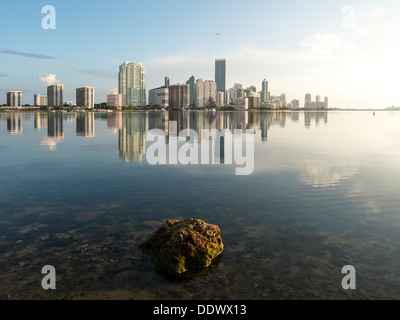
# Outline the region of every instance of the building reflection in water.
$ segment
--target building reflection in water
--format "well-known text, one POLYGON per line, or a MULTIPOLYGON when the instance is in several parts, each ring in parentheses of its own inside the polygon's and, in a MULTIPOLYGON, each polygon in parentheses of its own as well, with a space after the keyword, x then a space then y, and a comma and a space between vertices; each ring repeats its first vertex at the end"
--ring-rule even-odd
POLYGON ((119 131, 119 150, 120 158, 125 161, 130 162, 128 161, 142 162, 142 157, 145 152, 146 144, 146 133, 148 126, 148 113, 144 113, 140 112, 136 113, 132 113, 122 113, 122 123, 121 128, 119 131))
POLYGON ((122 130, 122 112, 110 112, 105 115, 107 115, 106 120, 107 118, 107 128, 113 132, 114 133, 118 133, 121 128, 122 130))
POLYGON ((311 126, 312 121, 314 120, 316 125, 318 126, 322 121, 326 124, 328 123, 328 112, 326 111, 315 111, 317 112, 309 111, 305 111, 304 114, 304 124, 306 128, 310 128, 311 126))
POLYGON ((63 125, 63 112, 52 112, 48 113, 48 118, 47 137, 40 142, 40 145, 48 147, 50 151, 55 151, 58 143, 63 140, 64 136, 63 125))
POLYGON ((20 134, 23 132, 22 129, 22 116, 21 112, 10 112, 8 113, 7 114, 7 131, 11 134, 20 134))
POLYGON ((141 162, 146 151, 146 132, 153 129, 159 129, 164 132, 166 144, 170 143, 170 123, 176 123, 176 130, 178 134, 182 132, 190 143, 210 143, 210 155, 214 156, 213 163, 225 163, 224 146, 226 142, 224 136, 220 137, 220 143, 215 143, 216 135, 212 133, 207 142, 202 140, 201 130, 210 131, 214 129, 220 132, 226 129, 232 132, 236 129, 243 130, 252 129, 262 142, 267 142, 270 137, 269 130, 274 127, 284 128, 288 119, 295 123, 299 123, 300 117, 304 117, 304 126, 309 129, 314 122, 316 126, 328 123, 328 111, 285 112, 275 111, 260 112, 256 111, 242 112, 195 111, 187 112, 111 112, 105 113, 83 112, 74 113, 52 112, 39 112, 32 114, 17 112, 0 113, 0 120, 7 121, 7 131, 11 134, 21 134, 24 119, 33 119, 35 130, 47 128, 47 137, 40 142, 41 146, 46 146, 51 150, 56 150, 57 144, 64 139, 64 123, 76 122, 76 135, 83 137, 95 137, 95 119, 101 119, 107 121, 107 128, 114 133, 118 133, 119 155, 122 160, 141 162))
MULTIPOLYGON (((146 131, 154 129, 161 129, 165 134, 165 140, 168 145, 171 134, 175 131, 186 136, 186 141, 190 141, 190 143, 205 143, 201 134, 202 130, 208 130, 216 129, 220 132, 225 129, 229 130, 232 132, 237 129, 242 130, 253 129, 255 134, 259 134, 262 142, 268 142, 268 131, 274 126, 285 127, 288 116, 288 112, 206 112, 202 111, 186 112, 172 112, 128 113, 119 112, 107 114, 107 127, 114 132, 118 131, 119 135, 119 148, 120 158, 125 161, 136 161, 141 162, 146 151, 146 131), (170 123, 176 123, 176 127, 170 128, 170 123)), ((219 144, 215 143, 216 135, 212 133, 207 142, 215 149, 210 150, 210 155, 214 155, 213 163, 224 163, 224 154, 225 138, 221 135, 219 144)), ((300 113, 296 112, 291 118, 293 122, 298 122, 300 113)))
POLYGON ((48 113, 46 112, 37 112, 36 114, 35 112, 34 123, 34 128, 37 129, 47 128, 48 126, 48 113))
POLYGON ((95 133, 94 126, 95 128, 94 121, 94 113, 92 112, 78 112, 76 116, 76 135, 79 136, 87 138, 90 137, 95 137, 95 133))

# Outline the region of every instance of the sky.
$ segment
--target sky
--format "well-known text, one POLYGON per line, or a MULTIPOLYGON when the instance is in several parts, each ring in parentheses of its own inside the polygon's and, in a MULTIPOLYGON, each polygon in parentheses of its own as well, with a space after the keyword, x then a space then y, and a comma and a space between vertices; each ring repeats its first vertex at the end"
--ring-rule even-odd
POLYGON ((260 92, 262 80, 267 78, 271 95, 286 94, 287 100, 298 99, 303 106, 305 93, 311 93, 314 101, 316 95, 329 97, 329 107, 350 108, 383 108, 399 105, 400 43, 398 34, 400 30, 400 2, 396 0, 348 0, 344 1, 296 0, 277 1, 257 0, 240 1, 236 0, 148 0, 144 1, 126 0, 86 0, 82 1, 70 0, 2 0, 0 26, 0 104, 6 103, 6 91, 23 90, 23 104, 33 104, 34 93, 46 95, 46 86, 55 82, 64 83, 64 100, 75 102, 75 89, 82 86, 95 86, 95 103, 106 102, 106 96, 117 88, 119 65, 125 61, 142 63, 146 69, 147 90, 164 85, 164 76, 169 76, 172 83, 184 83, 193 75, 204 80, 214 80, 215 58, 225 58, 227 62, 227 88, 232 87, 234 83, 241 83, 245 88, 254 85, 260 92), (43 21, 48 24, 48 11, 41 12, 46 4, 55 8, 55 29, 43 29, 43 21))

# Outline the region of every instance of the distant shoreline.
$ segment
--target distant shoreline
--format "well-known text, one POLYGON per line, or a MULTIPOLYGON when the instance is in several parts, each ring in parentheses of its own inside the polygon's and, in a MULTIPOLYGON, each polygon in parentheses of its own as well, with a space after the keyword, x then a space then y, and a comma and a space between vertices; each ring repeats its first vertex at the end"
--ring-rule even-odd
POLYGON ((104 113, 123 112, 167 112, 171 111, 186 112, 216 112, 220 111, 227 112, 324 112, 347 111, 366 111, 375 112, 400 111, 400 108, 374 109, 345 109, 333 108, 324 110, 322 109, 272 109, 259 109, 259 108, 244 110, 234 110, 230 109, 226 110, 217 109, 213 110, 210 109, 206 110, 186 109, 180 110, 165 110, 167 109, 159 110, 121 110, 99 109, 91 109, 59 110, 35 110, 28 107, 22 107, 22 109, 14 109, 10 110, 4 109, 0 109, 0 113, 15 112, 67 112, 71 113, 78 112, 100 112, 104 113))

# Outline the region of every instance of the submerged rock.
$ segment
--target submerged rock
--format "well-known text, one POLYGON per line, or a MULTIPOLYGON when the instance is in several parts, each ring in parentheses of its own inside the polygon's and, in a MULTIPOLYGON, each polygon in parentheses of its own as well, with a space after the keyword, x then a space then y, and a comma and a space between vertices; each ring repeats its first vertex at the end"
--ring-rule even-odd
POLYGON ((155 265, 156 270, 170 274, 180 274, 190 270, 197 270, 208 267, 212 263, 213 259, 220 255, 223 250, 223 245, 220 233, 220 228, 216 225, 209 224, 201 220, 192 218, 184 220, 168 220, 152 237, 141 244, 140 247, 144 253, 150 254, 151 258, 155 265))

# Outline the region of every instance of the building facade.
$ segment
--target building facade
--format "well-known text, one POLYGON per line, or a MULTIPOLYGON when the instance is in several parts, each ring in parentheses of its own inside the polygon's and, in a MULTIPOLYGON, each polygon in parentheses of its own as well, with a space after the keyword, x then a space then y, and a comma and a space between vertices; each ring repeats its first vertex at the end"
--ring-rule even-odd
POLYGON ((215 62, 215 80, 217 87, 217 91, 221 91, 225 92, 226 90, 226 59, 216 59, 215 62))
POLYGON ((117 107, 119 110, 122 109, 122 95, 117 93, 112 93, 108 95, 107 96, 107 106, 112 107, 117 107))
POLYGON ((169 90, 169 106, 172 107, 180 107, 185 108, 189 107, 190 103, 190 86, 186 84, 178 84, 174 85, 170 85, 168 88, 169 90))
POLYGON ((7 93, 7 106, 11 107, 18 108, 22 107, 22 91, 10 91, 8 92, 7 93))
POLYGON ((190 106, 194 106, 195 90, 195 77, 193 76, 191 76, 187 82, 186 80, 186 84, 190 85, 190 97, 189 102, 190 106))
POLYGON ((217 101, 217 86, 215 82, 210 80, 205 81, 199 78, 196 82, 194 95, 194 106, 197 107, 205 107, 208 102, 210 98, 215 102, 217 101))
POLYGON ((321 98, 318 94, 316 97, 316 101, 312 101, 311 94, 306 94, 305 99, 305 109, 319 110, 323 110, 328 109, 328 97, 325 97, 324 101, 321 101, 321 98))
POLYGON ((145 106, 146 104, 146 76, 145 67, 140 63, 136 63, 124 62, 119 68, 119 92, 122 96, 122 102, 123 106, 134 106, 132 107, 145 106))
POLYGON ((268 100, 268 82, 265 78, 262 82, 262 95, 261 97, 262 103, 266 103, 268 100))
POLYGON ((167 108, 169 105, 169 88, 168 86, 164 86, 162 87, 156 88, 149 91, 149 105, 153 106, 155 105, 159 105, 163 108, 167 108))
POLYGON ((42 96, 38 94, 35 94, 34 97, 34 106, 46 106, 48 105, 48 101, 47 96, 42 96))
POLYGON ((86 87, 77 88, 76 91, 76 106, 79 107, 83 107, 91 109, 95 108, 94 107, 94 87, 84 86, 86 87))
POLYGON ((63 90, 64 86, 61 84, 57 84, 57 83, 53 85, 47 87, 47 98, 48 102, 47 106, 50 107, 63 106, 63 90))

